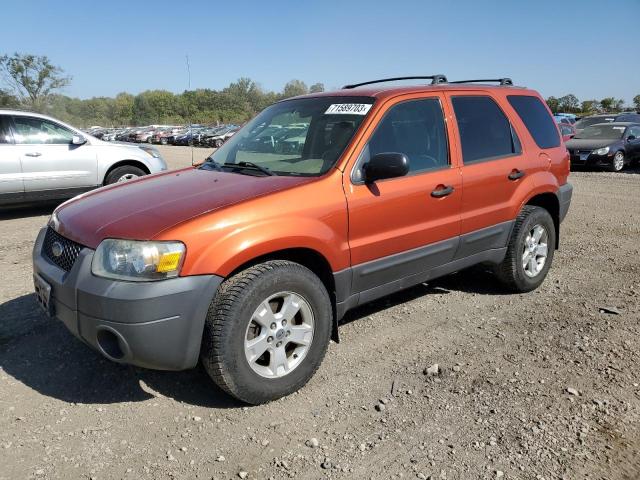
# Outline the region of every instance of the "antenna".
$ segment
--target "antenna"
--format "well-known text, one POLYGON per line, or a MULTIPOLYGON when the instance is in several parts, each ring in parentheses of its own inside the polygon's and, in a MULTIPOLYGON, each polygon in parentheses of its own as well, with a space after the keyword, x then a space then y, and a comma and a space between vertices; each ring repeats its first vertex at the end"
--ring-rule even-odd
MULTIPOLYGON (((192 122, 190 117, 189 106, 189 101, 186 102, 187 108, 187 113, 189 124, 189 140, 191 143, 191 165, 194 166, 194 144, 192 132, 192 122)), ((191 89, 191 79, 190 66, 189 57, 186 53, 186 62, 188 77, 188 86, 187 90, 190 91, 191 89)))

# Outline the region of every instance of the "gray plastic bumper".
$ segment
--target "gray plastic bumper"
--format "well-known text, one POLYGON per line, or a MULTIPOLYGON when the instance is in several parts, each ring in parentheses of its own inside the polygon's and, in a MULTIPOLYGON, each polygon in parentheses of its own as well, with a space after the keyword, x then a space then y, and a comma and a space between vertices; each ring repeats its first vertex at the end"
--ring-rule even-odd
POLYGON ((558 195, 559 203, 559 217, 561 223, 566 216, 571 202, 572 197, 573 187, 571 183, 567 183, 559 187, 558 195))
POLYGON ((148 368, 166 370, 180 370, 193 367, 197 364, 206 314, 222 278, 214 275, 188 276, 154 282, 125 282, 96 277, 91 272, 91 263, 94 251, 86 248, 81 251, 72 269, 67 273, 42 255, 42 243, 47 228, 40 230, 33 251, 33 270, 51 286, 50 304, 55 316, 76 336, 112 360, 148 368))

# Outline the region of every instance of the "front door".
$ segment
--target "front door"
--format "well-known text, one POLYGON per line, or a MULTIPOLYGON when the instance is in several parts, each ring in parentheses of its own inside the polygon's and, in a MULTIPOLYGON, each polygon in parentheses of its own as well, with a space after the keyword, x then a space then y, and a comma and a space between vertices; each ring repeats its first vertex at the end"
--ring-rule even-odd
POLYGON ((89 143, 82 145, 75 145, 71 143, 74 132, 56 123, 42 118, 22 116, 14 116, 14 137, 22 165, 25 193, 53 190, 78 189, 94 187, 99 183, 97 177, 97 159, 95 151, 89 143))
POLYGON ((636 159, 640 158, 640 126, 633 126, 628 129, 626 138, 627 146, 628 157, 631 159, 636 159))
POLYGON ((353 170, 345 172, 344 180, 349 212, 349 240, 353 270, 352 292, 364 292, 425 271, 450 261, 453 257, 460 232, 461 180, 458 168, 450 162, 449 133, 443 115, 442 96, 437 94, 397 101, 389 107, 363 149, 353 170), (388 152, 404 153, 409 159, 410 171, 408 175, 367 184, 363 181, 363 166, 373 155, 388 152))

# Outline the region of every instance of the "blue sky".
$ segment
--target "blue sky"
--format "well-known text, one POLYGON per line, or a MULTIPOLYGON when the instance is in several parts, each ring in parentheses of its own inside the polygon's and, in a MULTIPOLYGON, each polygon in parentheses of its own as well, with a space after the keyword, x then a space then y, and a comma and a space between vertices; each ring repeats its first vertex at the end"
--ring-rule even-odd
POLYGON ((60 2, 21 0, 3 9, 0 33, 0 53, 25 52, 46 55, 72 75, 74 80, 64 93, 82 98, 159 88, 179 92, 187 87, 185 55, 190 55, 192 88, 221 88, 240 77, 250 77, 267 90, 280 90, 289 79, 298 78, 309 84, 322 81, 328 89, 348 83, 389 76, 444 73, 451 79, 511 76, 516 83, 537 89, 545 96, 573 93, 582 100, 615 95, 629 102, 640 90, 640 63, 635 42, 640 14, 640 0, 438 1, 275 1, 156 1, 144 2, 109 0, 98 2, 67 0, 60 2))

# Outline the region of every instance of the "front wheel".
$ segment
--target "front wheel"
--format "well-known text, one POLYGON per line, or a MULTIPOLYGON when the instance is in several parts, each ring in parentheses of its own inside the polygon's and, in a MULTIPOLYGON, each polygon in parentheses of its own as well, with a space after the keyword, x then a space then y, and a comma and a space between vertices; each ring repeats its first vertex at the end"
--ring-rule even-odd
POLYGON ((556 229, 552 218, 546 209, 526 204, 522 209, 515 221, 504 260, 496 268, 496 273, 498 278, 509 290, 522 293, 534 290, 544 281, 553 260, 556 242, 556 229))
POLYGON ((146 173, 141 169, 137 167, 129 165, 123 165, 125 166, 118 167, 112 170, 107 176, 105 180, 105 185, 109 185, 115 183, 119 183, 131 180, 146 175, 146 173))
POLYGON ((615 172, 619 172, 623 170, 625 165, 625 159, 624 152, 620 151, 616 152, 612 161, 611 170, 611 171, 615 172))
POLYGON ((324 357, 330 339, 332 316, 331 302, 325 286, 315 274, 302 265, 287 261, 275 260, 256 265, 233 276, 222 283, 210 306, 205 325, 201 351, 202 363, 214 382, 229 394, 249 404, 259 404, 280 398, 301 389, 314 374, 324 357))
POLYGON ((224 141, 221 139, 216 139, 214 142, 214 146, 215 148, 219 148, 223 145, 224 141))

